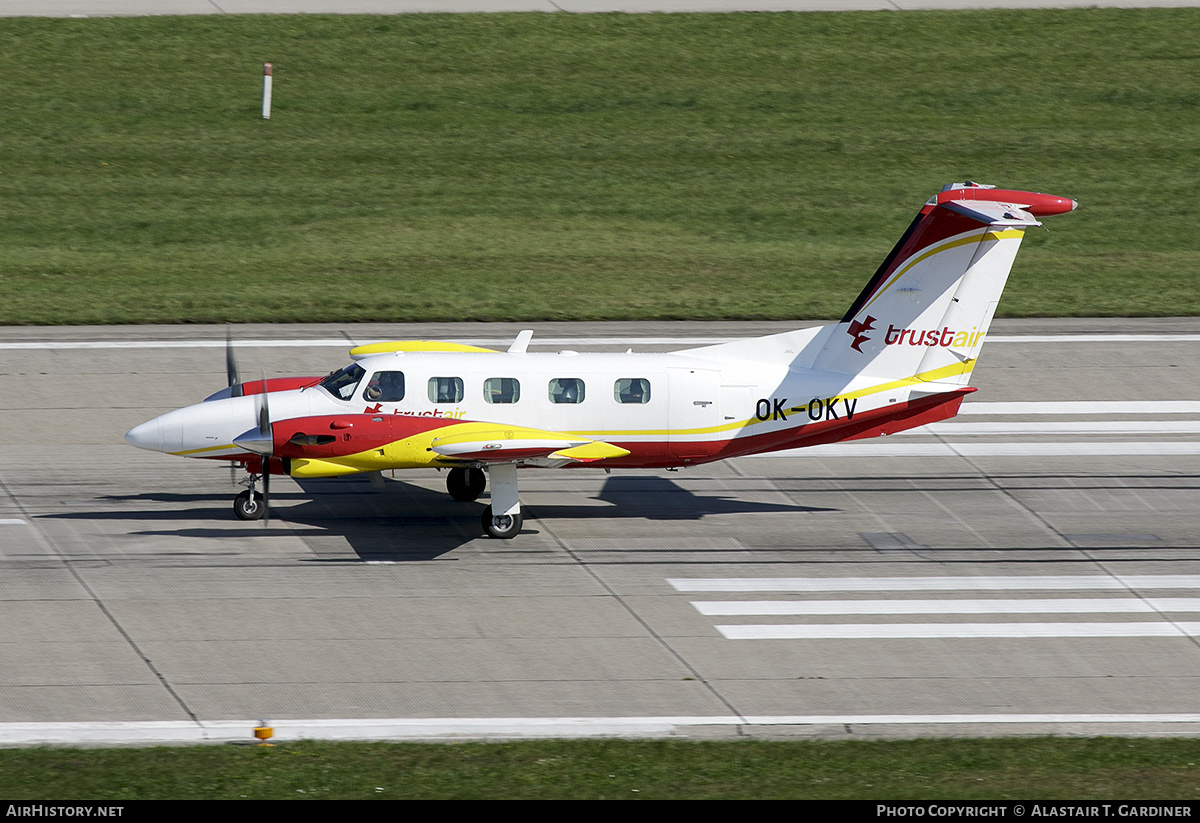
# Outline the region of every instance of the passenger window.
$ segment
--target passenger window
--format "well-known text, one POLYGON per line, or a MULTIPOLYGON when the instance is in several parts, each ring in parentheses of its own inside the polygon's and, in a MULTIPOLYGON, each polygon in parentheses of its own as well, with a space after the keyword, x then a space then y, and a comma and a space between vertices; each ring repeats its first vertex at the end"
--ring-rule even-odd
POLYGON ((428 397, 431 402, 438 403, 457 403, 462 401, 464 395, 462 378, 453 377, 433 377, 428 380, 428 397))
POLYGON ((362 397, 369 402, 384 402, 391 403, 403 400, 405 393, 405 382, 403 372, 376 372, 369 381, 362 397))
POLYGON ((514 378, 494 377, 484 381, 484 398, 486 402, 494 404, 507 404, 516 403, 520 397, 520 388, 519 381, 514 378))
POLYGON ((550 380, 549 387, 549 396, 552 403, 559 404, 576 404, 584 402, 585 392, 584 382, 577 378, 559 378, 550 380))
POLYGON ((648 380, 643 378, 623 378, 616 381, 614 385, 614 396, 618 403, 625 404, 644 404, 650 401, 650 384, 648 380))

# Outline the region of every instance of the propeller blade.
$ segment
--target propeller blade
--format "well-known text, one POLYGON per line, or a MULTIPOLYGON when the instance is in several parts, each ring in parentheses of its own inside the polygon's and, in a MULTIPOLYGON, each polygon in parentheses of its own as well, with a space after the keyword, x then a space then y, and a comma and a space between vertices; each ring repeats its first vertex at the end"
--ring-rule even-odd
POLYGON ((231 325, 227 323, 226 356, 226 366, 228 385, 231 390, 230 395, 235 397, 242 396, 243 392, 240 379, 239 379, 237 366, 233 348, 231 325))
POLYGON ((262 519, 265 527, 270 520, 270 506, 269 502, 270 494, 271 457, 264 456, 263 461, 262 487, 263 503, 263 515, 262 519))
POLYGON ((258 395, 260 399, 258 411, 258 421, 259 435, 262 440, 273 444, 273 437, 269 409, 268 392, 264 391, 258 395))

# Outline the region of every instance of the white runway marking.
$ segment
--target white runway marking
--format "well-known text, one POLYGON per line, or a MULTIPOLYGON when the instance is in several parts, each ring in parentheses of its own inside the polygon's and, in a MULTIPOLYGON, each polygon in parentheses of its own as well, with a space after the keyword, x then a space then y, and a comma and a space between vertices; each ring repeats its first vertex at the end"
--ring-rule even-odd
POLYGON ((1129 575, 1123 576, 1079 575, 1071 576, 928 577, 832 578, 714 578, 668 579, 667 583, 680 592, 802 592, 941 591, 1081 590, 1189 589, 1200 588, 1200 575, 1129 575))
POLYGON ((1092 457, 1115 456, 1187 456, 1200 454, 1200 441, 1054 442, 998 443, 941 443, 881 442, 874 440, 856 442, 823 444, 750 456, 755 458, 796 457, 806 458, 905 457, 1092 457))
POLYGON ((1029 401, 1019 402, 974 402, 967 400, 960 408, 959 415, 1085 415, 1104 414, 1108 415, 1127 414, 1181 414, 1200 413, 1200 401, 1074 401, 1040 402, 1029 401))
MULTIPOLYGON (((1180 724, 1200 724, 1200 713, 1015 714, 914 714, 840 715, 589 717, 412 718, 296 719, 271 721, 275 741, 322 740, 405 741, 456 739, 580 738, 621 736, 651 738, 688 734, 689 729, 701 727, 982 725, 1051 726, 1059 733, 1095 726, 1129 725, 1135 727, 1173 725, 1172 733, 1186 733, 1180 724)), ((53 722, 0 723, 0 746, 64 745, 138 745, 231 742, 252 742, 257 720, 208 721, 53 722)))
POLYGON ((728 640, 786 639, 791 640, 845 639, 988 639, 1011 638, 1098 638, 1143 637, 1178 638, 1200 636, 1200 623, 1174 623, 1131 622, 1127 623, 1054 623, 870 624, 790 625, 719 625, 715 627, 728 640))
POLYGON ((1143 600, 1130 597, 1122 599, 1043 599, 1021 600, 859 600, 837 601, 720 601, 691 603, 699 613, 708 616, 750 616, 759 615, 790 616, 813 615, 976 614, 1125 613, 1200 612, 1200 598, 1152 598, 1143 600))
POLYGON ((1080 334, 1046 335, 1031 334, 1019 335, 996 335, 987 337, 987 342, 1017 343, 1106 342, 1126 343, 1131 342, 1162 342, 1168 340, 1176 342, 1193 342, 1200 341, 1200 335, 1193 334, 1080 334))
MULTIPOLYGON (((0 342, 0 350, 150 349, 161 348, 225 348, 226 342, 222 339, 209 340, 69 341, 18 342, 0 342)), ((987 342, 1003 343, 1055 342, 1060 343, 1097 342, 1125 343, 1158 342, 1200 342, 1199 334, 1121 334, 995 335, 987 336, 987 342)), ((747 338, 723 337, 644 337, 634 338, 612 337, 535 337, 533 343, 550 346, 621 345, 659 345, 700 346, 733 342, 747 338)), ((234 340, 235 348, 347 347, 358 345, 343 338, 322 338, 324 339, 234 340)), ((512 337, 498 338, 454 338, 453 342, 483 346, 510 345, 512 337)))
MULTIPOLYGON (((98 349, 194 349, 226 348, 225 340, 161 340, 157 341, 62 341, 40 342, 0 342, 0 350, 75 350, 98 349)), ((740 338, 662 337, 624 338, 567 338, 535 337, 532 345, 556 346, 619 345, 623 346, 660 345, 698 346, 735 341, 740 338)), ((371 338, 356 342, 343 338, 301 340, 234 340, 233 348, 349 348, 377 341, 371 338)), ((507 346, 512 343, 513 337, 499 338, 456 338, 449 342, 480 346, 507 346)))
MULTIPOLYGON (((971 639, 1119 638, 1124 637, 1186 638, 1200 636, 1200 622, 1174 622, 1164 618, 1157 621, 1093 622, 1020 622, 822 623, 715 625, 715 629, 728 640, 971 639)), ((935 618, 944 615, 1085 614, 1137 614, 1162 616, 1168 613, 1200 612, 1200 598, 1126 598, 986 599, 727 601, 690 603, 704 616, 731 616, 928 615, 935 618)), ((956 591, 1165 589, 1200 587, 1200 575, 1145 575, 1120 578, 1085 576, 942 578, 817 578, 668 580, 677 591, 956 591)))
POLYGON ((903 435, 938 435, 951 437, 960 436, 1021 434, 1028 435, 1055 434, 1115 434, 1119 435, 1158 434, 1200 434, 1200 421, 1143 421, 1133 422, 1123 421, 1032 422, 939 423, 931 424, 899 433, 903 435))

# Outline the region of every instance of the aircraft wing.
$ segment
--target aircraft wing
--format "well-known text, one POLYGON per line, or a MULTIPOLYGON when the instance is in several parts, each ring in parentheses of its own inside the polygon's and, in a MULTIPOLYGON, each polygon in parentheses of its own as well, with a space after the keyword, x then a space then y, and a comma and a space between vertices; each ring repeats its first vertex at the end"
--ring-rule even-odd
POLYGON ((490 424, 470 423, 451 427, 448 433, 432 440, 430 447, 436 453, 444 457, 488 463, 509 462, 539 458, 577 462, 591 462, 629 454, 628 450, 604 442, 569 434, 518 427, 503 427, 490 424))
POLYGON ((292 476, 326 476, 401 468, 522 463, 553 467, 574 463, 593 462, 629 454, 626 449, 572 433, 542 430, 499 423, 401 415, 354 414, 297 418, 273 422, 273 456, 288 459, 292 476))

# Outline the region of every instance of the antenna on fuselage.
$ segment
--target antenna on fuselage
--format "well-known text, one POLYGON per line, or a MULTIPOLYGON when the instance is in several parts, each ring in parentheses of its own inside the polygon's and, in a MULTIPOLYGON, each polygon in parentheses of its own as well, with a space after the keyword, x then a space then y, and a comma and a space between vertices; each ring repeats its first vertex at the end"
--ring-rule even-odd
POLYGON ((520 332, 508 349, 508 353, 527 353, 527 348, 534 333, 533 330, 527 329, 520 332))

